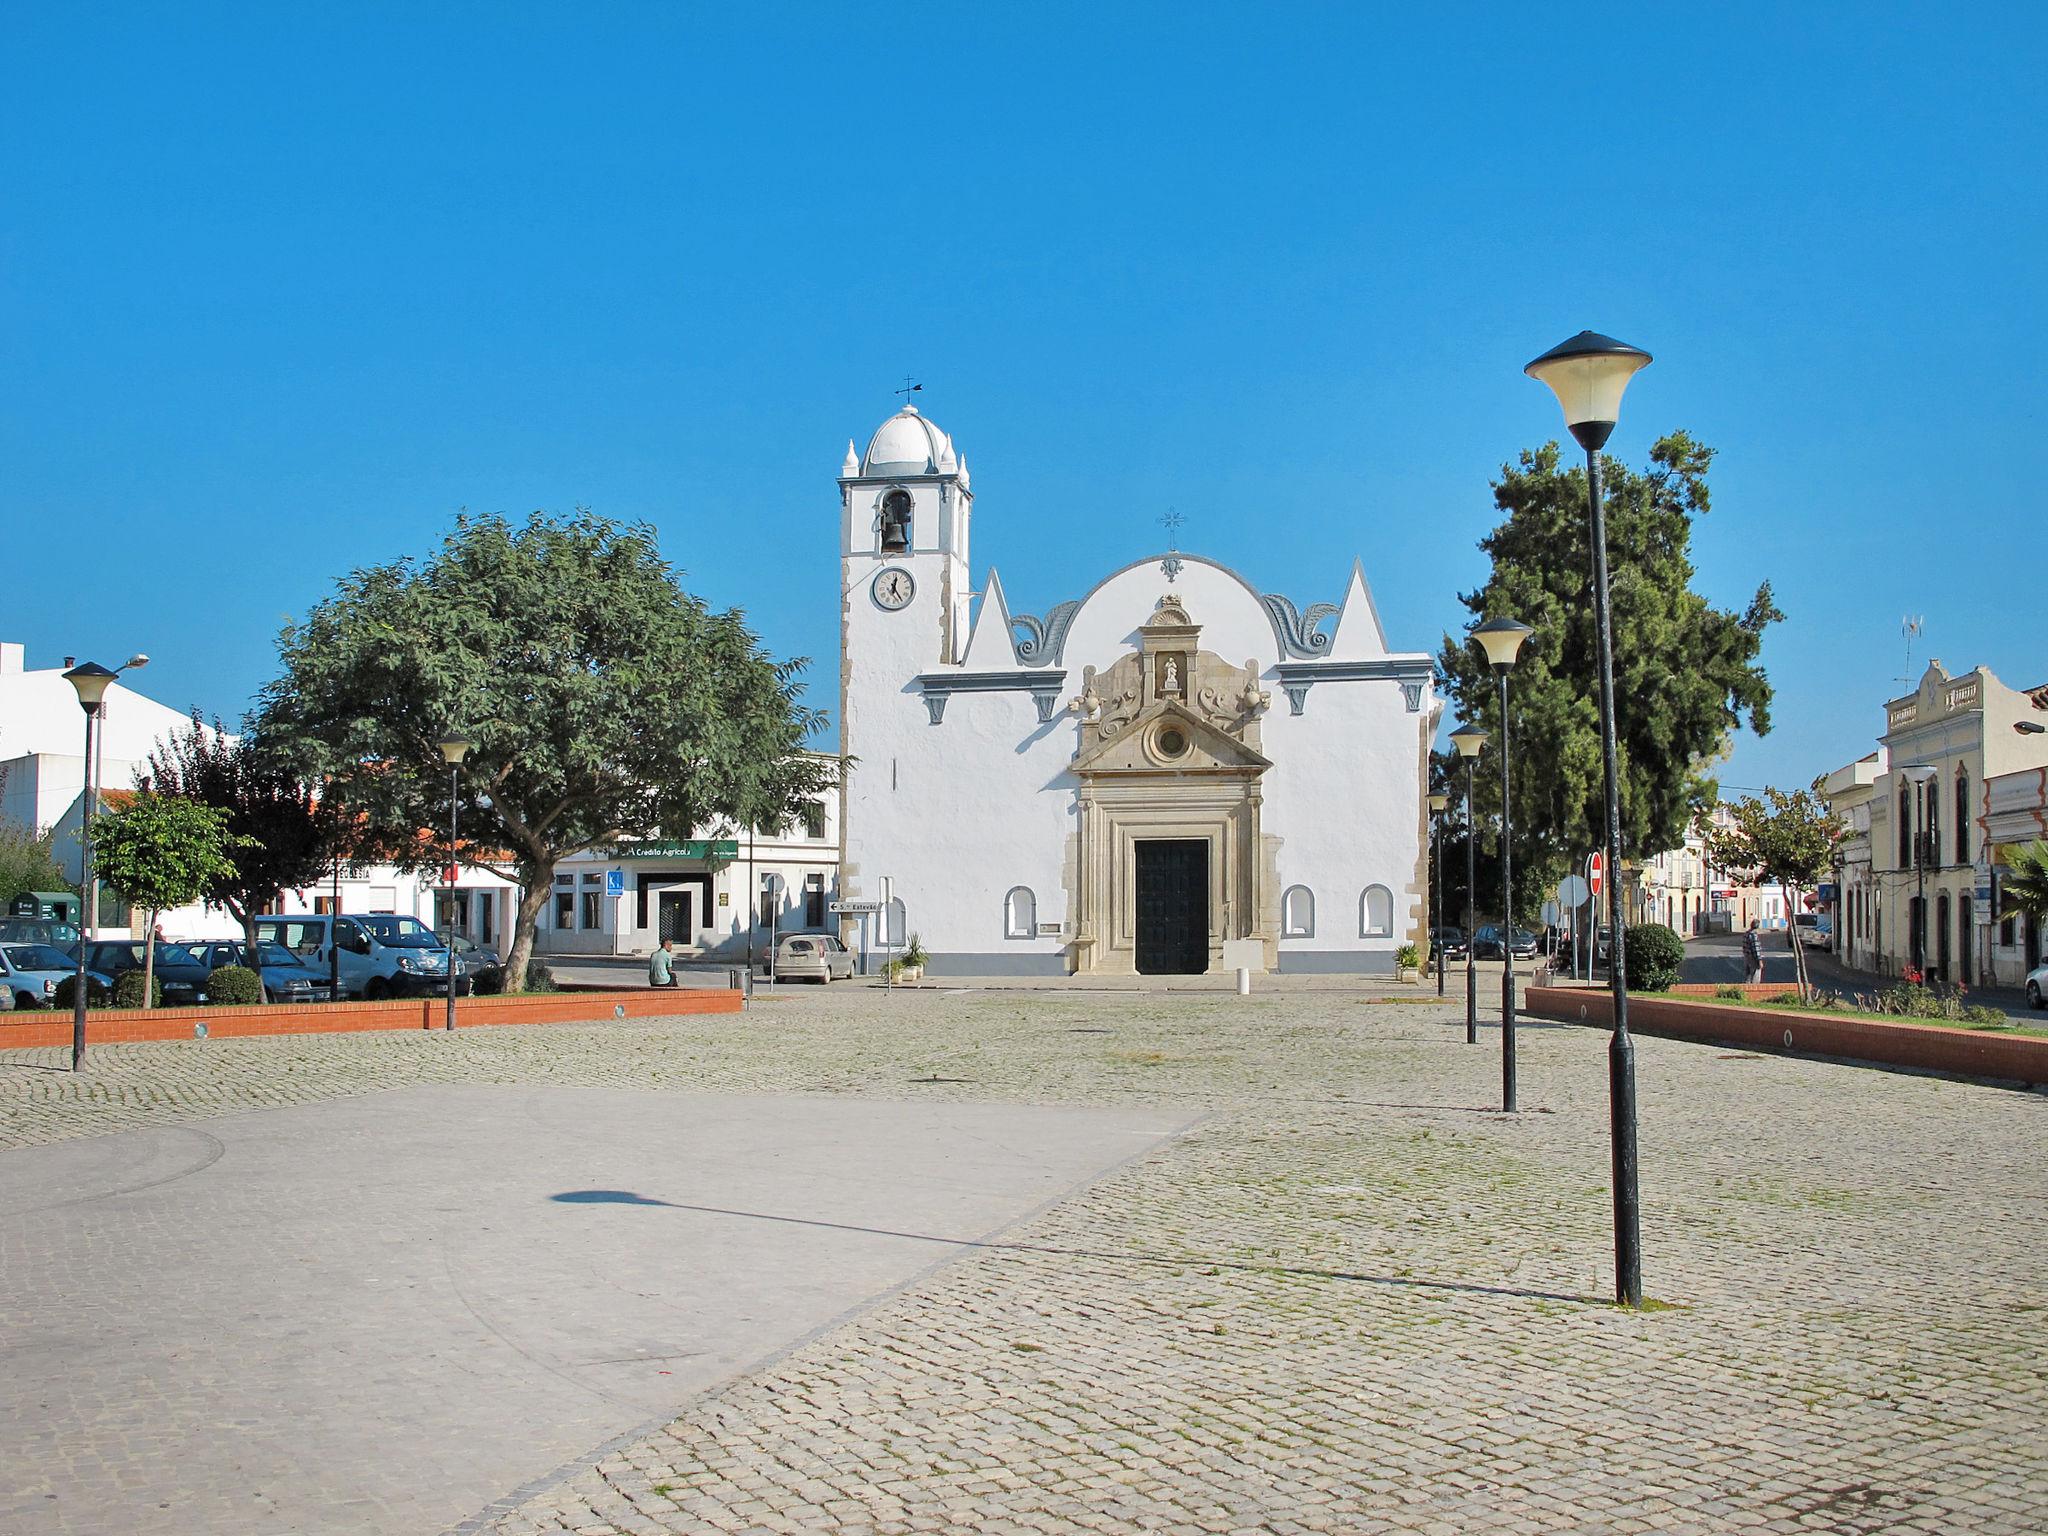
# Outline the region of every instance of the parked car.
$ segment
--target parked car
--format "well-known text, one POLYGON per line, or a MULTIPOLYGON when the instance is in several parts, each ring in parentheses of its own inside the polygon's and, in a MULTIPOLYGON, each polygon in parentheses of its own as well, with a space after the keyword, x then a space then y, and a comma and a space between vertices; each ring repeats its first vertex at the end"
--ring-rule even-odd
MULTIPOLYGON (((327 974, 336 954, 343 995, 373 1000, 444 992, 448 983, 449 950, 427 926, 409 915, 381 914, 267 915, 257 918, 258 941, 279 943, 318 974, 327 974)), ((458 974, 457 993, 469 990, 458 974)))
MULTIPOLYGON (((779 940, 774 953, 774 974, 778 980, 815 980, 825 985, 834 979, 851 979, 856 964, 853 955, 836 936, 824 934, 785 935, 779 940)), ((757 973, 769 975, 766 957, 757 963, 757 973)))
POLYGON ((76 926, 66 921, 25 917, 0 917, 0 943, 34 943, 47 945, 60 951, 69 950, 81 937, 76 926))
POLYGON ((502 957, 493 947, 479 944, 460 934, 452 934, 444 927, 438 935, 443 942, 451 945, 461 972, 471 989, 480 992, 503 991, 504 973, 502 957))
MULTIPOLYGON (((1474 936, 1474 957, 1478 959, 1502 959, 1502 925, 1489 924, 1479 928, 1474 936)), ((1532 931, 1516 927, 1513 931, 1513 952, 1516 959, 1534 959, 1540 948, 1538 936, 1532 931)))
MULTIPOLYGON (((324 970, 316 971, 279 943, 264 940, 259 946, 262 963, 261 977, 267 998, 272 1002, 302 1003, 331 1001, 330 975, 324 970)), ((227 966, 249 967, 249 947, 245 941, 204 941, 185 945, 211 972, 227 966)))
POLYGON ((1467 958, 1468 943, 1461 927, 1447 926, 1430 930, 1430 942, 1432 951, 1447 961, 1457 961, 1467 958))
MULTIPOLYGON (((209 969, 185 945, 166 942, 155 943, 154 975, 165 1006, 181 1006, 206 1003, 209 969)), ((141 940, 87 940, 85 944, 88 969, 117 978, 125 971, 142 969, 148 946, 141 940)), ((78 949, 75 944, 70 953, 75 964, 78 949)))
MULTIPOLYGON (((47 945, 20 943, 0 945, 0 983, 7 988, 13 1008, 34 1008, 54 1005, 57 986, 66 978, 77 975, 77 958, 47 945)), ((89 967, 87 974, 87 999, 90 1006, 110 1000, 112 977, 89 967)))
POLYGON ((2025 992, 2028 1004, 2032 1008, 2038 1010, 2048 1005, 2048 962, 2031 970, 2025 978, 2025 992))
POLYGON ((1794 923, 1800 941, 1805 947, 1825 949, 1831 946, 1832 926, 1828 918, 1819 914, 1803 912, 1794 915, 1794 923))

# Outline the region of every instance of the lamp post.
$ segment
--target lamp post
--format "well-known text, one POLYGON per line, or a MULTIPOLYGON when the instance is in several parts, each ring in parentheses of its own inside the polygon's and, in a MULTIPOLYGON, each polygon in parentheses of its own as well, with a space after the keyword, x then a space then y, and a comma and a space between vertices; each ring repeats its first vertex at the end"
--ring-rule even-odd
POLYGON ((1503 910, 1502 944, 1503 948, 1502 999, 1503 1057, 1502 1061, 1503 1111, 1517 1111, 1515 1040, 1514 943, 1511 866, 1512 826, 1508 710, 1508 673, 1533 628, 1510 618, 1493 618, 1471 632, 1482 647, 1498 681, 1501 734, 1499 755, 1501 776, 1502 814, 1500 850, 1503 910))
POLYGON ((446 995, 445 1030, 452 1031, 456 1028, 456 997, 458 966, 454 943, 453 896, 457 867, 460 766, 473 743, 462 736, 451 733, 439 741, 438 746, 450 772, 450 837, 448 849, 447 881, 450 897, 446 995))
POLYGON ((1443 814, 1449 804, 1449 795, 1435 791, 1428 796, 1428 805, 1432 819, 1433 838, 1435 846, 1435 874, 1433 885, 1435 900, 1435 925, 1431 934, 1432 960, 1436 971, 1437 991, 1441 999, 1445 994, 1445 984, 1442 943, 1442 856, 1443 814))
POLYGON ((1467 901, 1465 911, 1465 930, 1467 954, 1466 981, 1466 1038, 1468 1044, 1477 1044, 1475 931, 1476 915, 1476 828, 1473 796, 1476 759, 1488 739, 1488 733, 1471 725, 1463 725, 1449 737, 1466 768, 1465 807, 1467 826, 1467 901))
POLYGON ((1622 1304, 1640 1308, 1642 1298, 1633 1041, 1628 1033, 1624 916, 1621 892, 1622 852, 1607 541, 1600 487, 1599 455, 1617 422, 1620 402, 1631 377, 1653 360, 1647 352, 1588 329, 1531 361, 1523 371, 1554 391, 1572 435, 1586 453, 1606 818, 1606 870, 1610 925, 1610 982, 1613 998, 1613 1032, 1610 1045, 1610 1110, 1618 1294, 1622 1304))
POLYGON ((82 764, 80 893, 86 907, 74 977, 72 1071, 81 1071, 85 1051, 88 996, 87 936, 96 936, 97 904, 92 865, 92 824, 99 787, 96 770, 100 721, 106 693, 121 672, 148 665, 148 656, 137 652, 121 669, 108 669, 90 661, 71 666, 62 676, 73 686, 85 715, 86 731, 82 764))
POLYGON ((1937 770, 1930 765, 1910 765, 1901 770, 1903 776, 1915 786, 1915 826, 1911 845, 1916 883, 1911 939, 1913 968, 1925 979, 1925 940, 1926 922, 1925 873, 1928 853, 1926 796, 1929 783, 1937 777, 1937 770))

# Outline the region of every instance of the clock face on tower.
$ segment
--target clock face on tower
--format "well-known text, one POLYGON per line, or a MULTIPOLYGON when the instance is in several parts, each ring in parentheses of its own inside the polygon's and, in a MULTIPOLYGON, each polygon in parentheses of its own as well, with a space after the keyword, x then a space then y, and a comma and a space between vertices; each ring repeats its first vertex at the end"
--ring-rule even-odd
POLYGON ((900 610, 909 604, 914 594, 914 582, 909 572, 901 568, 887 568, 877 575, 872 586, 872 594, 875 602, 885 610, 900 610))

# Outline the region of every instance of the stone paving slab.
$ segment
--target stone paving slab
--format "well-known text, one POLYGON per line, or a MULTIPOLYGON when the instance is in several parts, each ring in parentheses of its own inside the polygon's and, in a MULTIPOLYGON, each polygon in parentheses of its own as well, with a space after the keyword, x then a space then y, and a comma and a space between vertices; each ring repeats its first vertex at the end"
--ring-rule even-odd
POLYGON ((773 1363, 706 1388, 670 1422, 581 1464, 532 1471, 516 1506, 480 1505, 461 1529, 502 1533, 775 1531, 1570 1532, 2038 1532, 2048 1529, 2048 1263, 2048 1097, 1962 1082, 1650 1039, 1639 1041, 1646 1276, 1660 1309, 1633 1315, 1611 1307, 1604 1034, 1539 1024, 1520 1032, 1523 1114, 1498 1116, 1499 1037, 1464 1045, 1461 1009, 1334 994, 1219 996, 836 990, 760 1002, 742 1019, 486 1032, 446 1041, 316 1041, 292 1050, 135 1048, 98 1059, 89 1082, 0 1061, 0 1138, 22 1143, 197 1120, 252 1101, 310 1102, 417 1081, 588 1084, 918 1100, 1146 1107, 1203 1118, 1103 1179, 773 1363))
POLYGON ((16 1151, 0 1159, 0 1266, 9 1294, 0 1318, 0 1532, 409 1533, 437 1530, 618 1434, 669 1417, 696 1393, 855 1308, 1186 1122, 1188 1113, 665 1093, 583 1088, 438 1086, 144 1129, 16 1151))

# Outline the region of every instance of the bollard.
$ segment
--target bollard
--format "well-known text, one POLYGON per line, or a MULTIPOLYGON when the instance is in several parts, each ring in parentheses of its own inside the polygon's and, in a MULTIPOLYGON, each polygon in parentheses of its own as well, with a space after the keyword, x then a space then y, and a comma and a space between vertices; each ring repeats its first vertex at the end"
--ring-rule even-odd
POLYGON ((1248 967, 1238 967, 1236 975, 1236 986, 1237 994, 1241 996, 1249 996, 1251 991, 1251 974, 1248 967))

